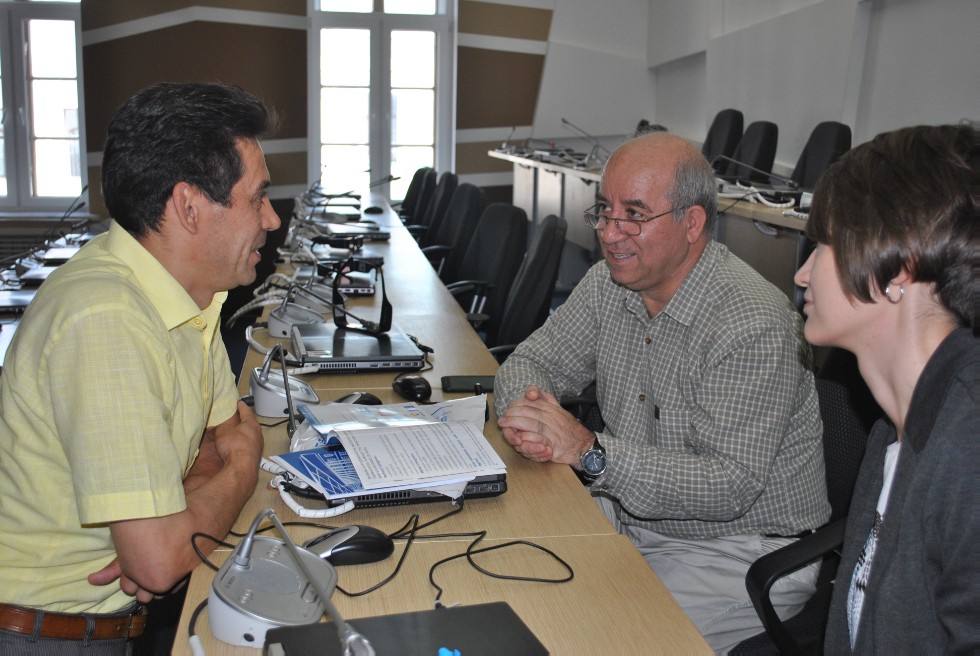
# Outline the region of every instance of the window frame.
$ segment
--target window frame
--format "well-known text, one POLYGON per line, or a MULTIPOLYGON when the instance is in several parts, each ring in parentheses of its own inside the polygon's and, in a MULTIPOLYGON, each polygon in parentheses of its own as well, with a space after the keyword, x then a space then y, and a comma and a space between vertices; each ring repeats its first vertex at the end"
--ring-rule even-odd
POLYGON ((80 3, 58 2, 1 1, 0 6, 0 74, 2 78, 4 137, 4 161, 8 187, 6 196, 0 196, 0 212, 6 214, 26 212, 61 215, 77 197, 87 201, 88 173, 81 33, 80 3), (33 191, 33 162, 30 92, 27 76, 27 21, 32 19, 73 21, 75 29, 76 77, 78 104, 78 141, 81 190, 80 196, 36 196, 33 191))
MULTIPOLYGON (((436 42, 435 100, 434 115, 434 167, 438 170, 455 170, 455 64, 455 3, 437 0, 437 13, 432 15, 387 14, 380 11, 381 2, 376 1, 374 13, 352 13, 321 11, 316 0, 310 0, 310 27, 308 39, 308 99, 309 105, 308 132, 310 144, 308 160, 308 177, 310 181, 319 179, 321 169, 320 94, 320 30, 324 28, 368 29, 372 35, 371 51, 373 60, 387 62, 390 55, 390 36, 392 31, 434 31, 436 42)), ((379 179, 391 172, 391 100, 390 71, 387 66, 373 66, 371 72, 370 95, 369 155, 372 166, 371 179, 379 179)), ((377 189, 387 192, 387 185, 377 189)))

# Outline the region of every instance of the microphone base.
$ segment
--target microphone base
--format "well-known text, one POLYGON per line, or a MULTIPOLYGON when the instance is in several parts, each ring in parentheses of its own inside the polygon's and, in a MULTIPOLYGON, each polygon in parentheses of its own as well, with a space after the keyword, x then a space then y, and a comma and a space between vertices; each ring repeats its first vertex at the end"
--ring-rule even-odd
MULTIPOLYGON (((249 565, 244 567, 234 565, 234 555, 230 556, 215 577, 208 599, 208 615, 212 633, 221 641, 233 645, 260 648, 264 646, 266 632, 275 628, 311 624, 319 621, 325 612, 325 606, 318 599, 315 591, 306 579, 283 540, 258 535, 254 540, 249 565)), ((332 565, 305 550, 301 551, 304 562, 326 590, 332 594, 337 582, 337 573, 332 565)))

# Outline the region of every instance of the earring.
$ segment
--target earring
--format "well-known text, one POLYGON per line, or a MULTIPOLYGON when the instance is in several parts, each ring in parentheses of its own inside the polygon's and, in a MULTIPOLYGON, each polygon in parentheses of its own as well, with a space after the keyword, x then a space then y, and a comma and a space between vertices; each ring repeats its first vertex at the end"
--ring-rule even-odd
POLYGON ((891 284, 884 289, 884 294, 888 301, 893 304, 897 304, 901 301, 904 296, 904 286, 899 284, 898 288, 899 294, 897 298, 892 298, 890 291, 892 289, 891 284))

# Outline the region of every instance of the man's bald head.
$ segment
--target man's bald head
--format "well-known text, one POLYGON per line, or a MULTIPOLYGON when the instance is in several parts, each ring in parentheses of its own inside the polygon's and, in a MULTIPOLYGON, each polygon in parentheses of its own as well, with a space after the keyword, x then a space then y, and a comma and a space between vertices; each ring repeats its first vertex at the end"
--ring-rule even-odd
POLYGON ((627 141, 614 150, 604 168, 603 176, 611 165, 628 167, 638 174, 645 173, 649 175, 669 175, 673 181, 668 185, 667 198, 673 208, 679 208, 673 217, 679 221, 683 213, 680 208, 698 205, 704 208, 706 216, 705 230, 709 235, 713 229, 717 210, 716 185, 714 171, 698 149, 684 139, 668 132, 653 132, 640 135, 627 141))

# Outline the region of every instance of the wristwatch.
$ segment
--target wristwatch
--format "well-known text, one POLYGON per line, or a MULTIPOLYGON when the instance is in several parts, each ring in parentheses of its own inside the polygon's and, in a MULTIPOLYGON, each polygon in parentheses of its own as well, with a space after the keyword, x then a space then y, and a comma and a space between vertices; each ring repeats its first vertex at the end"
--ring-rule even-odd
POLYGON ((580 463, 583 475, 590 480, 594 480, 603 474, 606 468, 606 453, 597 436, 592 446, 580 456, 580 463))

